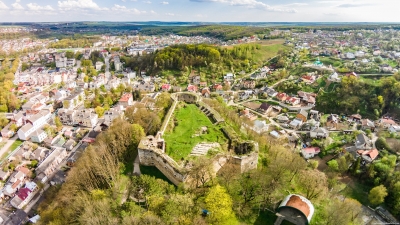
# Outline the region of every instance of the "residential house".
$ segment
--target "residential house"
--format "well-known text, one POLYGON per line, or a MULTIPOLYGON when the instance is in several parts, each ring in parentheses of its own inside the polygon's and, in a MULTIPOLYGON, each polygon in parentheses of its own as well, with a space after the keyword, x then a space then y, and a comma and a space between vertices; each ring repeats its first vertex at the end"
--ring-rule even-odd
POLYGON ((132 93, 124 93, 121 98, 120 97, 118 104, 126 108, 127 107, 132 106, 134 104, 133 99, 132 93))
POLYGON ((187 91, 192 92, 197 92, 198 90, 197 86, 189 84, 187 88, 187 91))
POLYGON ((66 98, 64 99, 63 104, 63 108, 68 109, 74 109, 78 106, 82 104, 83 104, 84 98, 85 100, 85 95, 83 90, 79 90, 81 91, 77 91, 66 98))
POLYGON ((357 152, 361 157, 365 163, 370 163, 376 159, 379 154, 379 151, 376 149, 373 149, 369 150, 358 150, 357 152))
POLYGON ((289 118, 287 116, 281 115, 279 116, 276 117, 276 118, 279 123, 285 123, 289 121, 289 118))
POLYGON ((207 82, 200 82, 200 87, 203 88, 207 87, 207 82))
POLYGON ((139 81, 141 82, 134 82, 133 86, 132 86, 134 91, 136 90, 144 92, 153 92, 155 91, 155 87, 154 83, 143 81, 139 81))
POLYGON ((30 140, 33 142, 38 143, 42 143, 48 136, 48 134, 42 129, 38 129, 32 133, 30 137, 30 140))
POLYGON ((37 160, 39 162, 45 159, 49 153, 50 151, 49 149, 42 147, 38 147, 36 150, 31 153, 30 158, 32 160, 37 160))
POLYGON ((233 73, 228 73, 224 76, 224 80, 233 81, 234 80, 234 76, 233 73))
POLYGON ((104 124, 108 126, 110 126, 115 119, 118 118, 122 118, 124 114, 123 110, 119 108, 111 108, 111 109, 105 112, 104 115, 104 124))
POLYGON ((278 93, 276 96, 277 99, 282 102, 285 102, 288 97, 289 96, 285 93, 278 93))
POLYGON ((22 188, 18 191, 16 195, 10 202, 10 204, 14 207, 19 209, 23 208, 26 204, 28 204, 30 200, 34 197, 35 194, 38 190, 39 189, 35 182, 27 182, 24 188, 22 188))
POLYGON ((263 102, 258 109, 258 111, 266 115, 270 113, 272 110, 272 105, 269 104, 265 102, 263 102))
POLYGON ((267 77, 267 72, 257 72, 252 74, 251 73, 250 79, 254 79, 255 80, 259 79, 263 79, 267 77))
POLYGON ((302 81, 308 84, 311 84, 315 82, 316 80, 316 76, 314 75, 303 75, 301 78, 302 81))
POLYGON ((12 114, 14 115, 12 116, 11 121, 15 123, 17 127, 22 127, 20 126, 24 125, 24 121, 25 115, 24 111, 20 111, 16 114, 12 114))
POLYGON ((311 129, 310 133, 310 137, 313 138, 327 138, 329 136, 329 132, 324 128, 320 127, 313 127, 315 128, 311 129))
POLYGON ((58 166, 68 154, 65 148, 62 148, 56 147, 45 160, 39 164, 35 171, 38 175, 42 173, 43 173, 45 177, 48 177, 52 175, 56 170, 58 166))
POLYGON ((95 68, 98 72, 99 71, 101 70, 103 65, 104 65, 104 63, 100 61, 98 61, 97 63, 96 61, 95 68))
POLYGON ((308 112, 303 109, 302 109, 300 110, 299 111, 299 112, 296 116, 296 118, 302 120, 303 123, 307 121, 308 116, 308 112))
POLYGON ((246 108, 247 109, 242 110, 239 114, 241 118, 242 117, 249 119, 251 121, 256 120, 258 118, 257 115, 254 114, 250 112, 250 110, 246 108))
POLYGON ((348 120, 349 122, 353 122, 360 123, 362 118, 362 116, 358 114, 354 114, 350 116, 349 115, 348 120))
POLYGON ((309 159, 315 157, 315 155, 319 154, 320 152, 320 148, 316 147, 306 147, 308 148, 303 148, 301 151, 302 154, 305 159, 309 159))
POLYGON ((172 86, 172 91, 175 92, 182 92, 183 91, 182 87, 178 86, 172 86))
POLYGON ((273 97, 277 96, 278 92, 271 88, 268 88, 265 92, 268 96, 273 97))
POLYGON ((223 92, 223 88, 221 84, 214 84, 212 88, 214 90, 212 91, 219 92, 223 92))
POLYGON ((191 79, 190 82, 195 85, 199 85, 201 81, 201 77, 198 75, 196 75, 189 78, 191 79))
POLYGON ((316 102, 316 98, 317 94, 313 93, 304 92, 302 91, 298 91, 298 96, 300 97, 301 101, 310 106, 314 106, 316 102))
POLYGON ((76 144, 76 142, 72 139, 69 140, 65 143, 63 147, 68 151, 71 151, 74 147, 76 144))
POLYGON ((336 72, 333 72, 330 76, 329 74, 328 80, 332 82, 335 82, 340 83, 342 80, 336 72))
POLYGON ((356 136, 355 147, 359 150, 369 150, 373 148, 373 144, 371 140, 364 134, 360 134, 356 136))
POLYGON ((291 106, 299 105, 301 101, 300 102, 300 98, 294 97, 288 97, 285 102, 288 104, 293 105, 291 106))
POLYGON ((166 92, 170 91, 172 87, 171 86, 170 84, 164 84, 161 86, 161 90, 163 91, 167 91, 166 92))
POLYGON ((339 116, 335 114, 332 114, 328 116, 326 120, 326 127, 329 129, 333 129, 337 130, 339 121, 339 116))
POLYGON ((240 87, 246 89, 254 89, 256 85, 256 82, 253 80, 245 80, 241 82, 240 87))
POLYGON ((76 112, 75 110, 65 109, 59 109, 58 111, 58 115, 60 119, 61 122, 65 125, 72 125, 76 124, 74 120, 76 112))
POLYGON ((74 121, 78 124, 82 126, 87 127, 94 128, 96 125, 98 121, 98 116, 93 109, 83 109, 81 110, 77 110, 76 114, 74 118, 74 121))
POLYGON ((252 130, 259 134, 264 133, 262 132, 267 132, 269 129, 269 123, 268 125, 265 121, 255 120, 254 123, 253 127, 251 127, 252 130))
POLYGON ((279 139, 281 137, 279 133, 278 132, 274 130, 275 131, 271 131, 270 134, 271 136, 277 139, 279 139))
POLYGON ((374 131, 375 129, 375 123, 372 121, 368 119, 362 119, 361 122, 361 126, 363 127, 360 127, 364 130, 369 129, 369 130, 374 131))
POLYGON ((5 181, 6 181, 9 176, 10 176, 11 172, 9 170, 5 171, 2 169, 0 171, 0 180, 5 181))
MULTIPOLYGON (((51 117, 51 112, 48 110, 41 110, 40 112, 30 117, 26 120, 26 124, 19 129, 18 132, 19 139, 23 140, 27 140, 29 139, 31 134, 43 127, 43 125, 45 125, 47 120, 51 117)), ((42 135, 43 135, 41 131, 40 133, 42 135)))
POLYGON ((296 118, 290 122, 289 125, 291 128, 296 129, 300 128, 303 123, 304 122, 300 119, 296 118))
POLYGON ((1 136, 4 138, 12 138, 10 137, 14 136, 15 132, 11 129, 11 125, 14 123, 10 123, 4 127, 1 131, 1 136))
POLYGON ((397 126, 397 124, 394 120, 386 118, 380 118, 382 119, 378 120, 377 124, 382 127, 386 129, 387 129, 392 126, 397 126))
POLYGON ((202 89, 201 93, 203 97, 209 98, 211 96, 211 92, 209 88, 207 87, 206 87, 202 89))

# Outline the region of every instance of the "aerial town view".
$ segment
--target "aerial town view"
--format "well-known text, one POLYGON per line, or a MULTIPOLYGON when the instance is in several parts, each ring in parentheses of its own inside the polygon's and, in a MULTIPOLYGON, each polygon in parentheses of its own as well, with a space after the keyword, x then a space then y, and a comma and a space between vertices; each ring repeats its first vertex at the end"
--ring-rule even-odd
POLYGON ((35 224, 66 225, 165 225, 355 225, 400 224, 400 25, 398 13, 399 3, 390 0, 372 1, 324 1, 208 0, 135 1, 72 0, 27 2, 23 0, 0 0, 0 224, 9 225, 35 224))

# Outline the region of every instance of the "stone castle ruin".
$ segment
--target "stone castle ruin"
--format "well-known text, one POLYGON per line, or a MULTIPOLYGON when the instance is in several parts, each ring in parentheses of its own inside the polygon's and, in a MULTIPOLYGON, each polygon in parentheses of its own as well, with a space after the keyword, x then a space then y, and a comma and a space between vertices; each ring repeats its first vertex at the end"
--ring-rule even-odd
MULTIPOLYGON (((162 172, 170 181, 176 185, 189 183, 191 179, 188 176, 190 168, 180 165, 174 160, 166 154, 165 149, 166 144, 163 138, 162 139, 163 132, 158 132, 157 136, 147 136, 140 141, 138 148, 140 165, 154 166, 162 172)), ((222 131, 228 140, 228 153, 223 155, 219 154, 215 156, 214 161, 224 162, 222 166, 221 163, 215 163, 221 165, 217 168, 214 168, 216 174, 220 168, 227 164, 232 165, 237 171, 241 173, 257 168, 258 158, 258 143, 250 141, 243 141, 235 132, 231 127, 223 126, 222 131)), ((191 93, 176 93, 171 96, 172 100, 174 101, 173 106, 177 104, 178 101, 182 101, 188 104, 195 104, 210 120, 216 124, 223 124, 224 122, 223 118, 212 108, 203 102, 198 95, 191 93)), ((175 109, 175 107, 171 107, 167 115, 171 115, 167 118, 166 118, 162 127, 166 127, 170 120, 175 109)))

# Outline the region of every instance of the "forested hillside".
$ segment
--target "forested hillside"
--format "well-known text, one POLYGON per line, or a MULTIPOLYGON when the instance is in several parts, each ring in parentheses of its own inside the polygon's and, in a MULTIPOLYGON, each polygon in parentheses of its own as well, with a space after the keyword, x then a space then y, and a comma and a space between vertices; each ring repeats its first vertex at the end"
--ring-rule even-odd
POLYGON ((359 79, 352 76, 348 77, 344 77, 341 83, 336 85, 332 92, 320 92, 317 99, 317 109, 324 112, 335 113, 343 113, 350 114, 359 113, 362 115, 372 118, 378 118, 388 112, 399 112, 399 104, 398 99, 400 96, 400 75, 398 74, 391 77, 383 78, 372 83, 364 81, 363 79, 359 79))
POLYGON ((204 73, 208 74, 213 78, 224 75, 228 72, 236 72, 245 71, 249 72, 258 68, 264 64, 270 58, 287 49, 288 48, 280 44, 265 46, 258 44, 248 44, 238 45, 231 48, 225 48, 203 44, 198 45, 176 45, 168 47, 158 51, 154 54, 131 58, 123 57, 122 58, 126 65, 136 70, 146 70, 151 73, 154 74, 168 70, 173 71, 173 73, 182 75, 191 70, 189 68, 201 69, 204 73))

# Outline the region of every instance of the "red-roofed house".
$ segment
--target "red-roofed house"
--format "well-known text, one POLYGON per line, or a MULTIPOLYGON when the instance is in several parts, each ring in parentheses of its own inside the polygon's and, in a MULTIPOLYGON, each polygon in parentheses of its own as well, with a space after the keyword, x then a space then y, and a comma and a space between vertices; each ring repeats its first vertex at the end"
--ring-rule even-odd
POLYGON ((296 105, 300 104, 300 98, 294 97, 291 97, 287 98, 285 102, 288 104, 293 105, 293 106, 296 105))
POLYGON ((31 194, 32 192, 30 189, 26 188, 21 188, 16 195, 10 202, 10 203, 13 207, 21 209, 23 207, 31 200, 34 195, 35 194, 31 194))
POLYGON ((279 101, 284 102, 288 97, 289 96, 285 93, 278 93, 276 96, 276 97, 279 101))
POLYGON ((306 147, 308 148, 303 148, 301 151, 302 154, 305 159, 309 159, 314 157, 316 155, 320 153, 320 148, 316 147, 306 147))
POLYGON ((216 91, 222 91, 223 89, 222 85, 218 84, 214 84, 213 86, 213 90, 216 91))
POLYGON ((192 92, 197 92, 198 89, 197 86, 193 85, 188 85, 187 90, 187 91, 192 92))
POLYGON ((123 94, 119 101, 119 104, 125 107, 132 106, 134 104, 133 101, 133 97, 131 93, 127 93, 123 94))
POLYGON ((372 149, 370 150, 358 150, 357 152, 362 158, 362 159, 368 163, 370 163, 376 159, 379 154, 379 151, 376 149, 372 149))
POLYGON ((387 129, 391 126, 397 126, 397 124, 394 120, 390 119, 383 118, 378 121, 379 125, 387 129))
POLYGON ((171 85, 169 84, 163 84, 161 87, 162 91, 169 91, 171 89, 171 85))
POLYGON ((202 96, 206 97, 210 97, 211 93, 208 87, 204 87, 206 88, 203 88, 201 94, 202 92, 202 96))
POLYGON ((316 76, 314 75, 303 75, 301 79, 302 79, 303 82, 311 84, 315 82, 316 80, 316 76))

